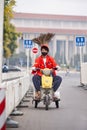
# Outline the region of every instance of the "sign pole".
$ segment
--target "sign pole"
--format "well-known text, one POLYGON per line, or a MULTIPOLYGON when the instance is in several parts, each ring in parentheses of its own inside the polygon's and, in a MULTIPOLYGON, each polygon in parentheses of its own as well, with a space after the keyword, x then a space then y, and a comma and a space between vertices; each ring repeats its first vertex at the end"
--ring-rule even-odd
POLYGON ((35 61, 35 54, 38 53, 38 48, 37 47, 33 47, 32 49, 33 55, 33 65, 35 61))
POLYGON ((82 46, 80 46, 80 83, 81 85, 81 80, 82 76, 81 71, 82 73, 81 69, 81 66, 83 61, 82 60, 82 46))
POLYGON ((27 50, 27 73, 29 73, 29 64, 30 52, 30 47, 31 49, 33 45, 32 40, 26 39, 24 39, 23 44, 24 42, 24 46, 27 50))
POLYGON ((29 49, 27 49, 27 73, 29 73, 29 49))
POLYGON ((82 47, 80 45, 80 66, 81 68, 82 58, 82 47))
POLYGON ((29 63, 30 59, 30 47, 31 49, 33 45, 32 40, 26 39, 24 39, 24 46, 27 50, 27 73, 29 77, 29 88, 30 86, 30 67, 29 63))
POLYGON ((81 67, 83 60, 82 51, 82 47, 85 46, 85 37, 83 36, 77 36, 76 39, 76 46, 79 46, 80 52, 80 83, 81 85, 81 80, 82 76, 81 78, 82 75, 81 74, 82 72, 81 67))

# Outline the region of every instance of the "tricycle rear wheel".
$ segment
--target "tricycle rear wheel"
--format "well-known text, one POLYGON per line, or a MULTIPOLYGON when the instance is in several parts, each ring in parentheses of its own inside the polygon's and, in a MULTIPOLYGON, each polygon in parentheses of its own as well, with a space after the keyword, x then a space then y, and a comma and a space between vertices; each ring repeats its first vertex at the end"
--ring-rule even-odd
POLYGON ((35 100, 35 108, 37 108, 38 102, 39 101, 35 100))
POLYGON ((59 100, 55 101, 56 108, 59 108, 59 101, 57 101, 59 100))

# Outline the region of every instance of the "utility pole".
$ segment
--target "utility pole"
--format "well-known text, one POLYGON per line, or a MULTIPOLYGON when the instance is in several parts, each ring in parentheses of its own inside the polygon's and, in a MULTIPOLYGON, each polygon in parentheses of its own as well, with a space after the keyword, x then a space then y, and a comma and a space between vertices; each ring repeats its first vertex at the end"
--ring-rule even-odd
POLYGON ((3 26, 4 12, 4 0, 0 0, 0 85, 1 87, 2 79, 2 63, 3 49, 3 26))

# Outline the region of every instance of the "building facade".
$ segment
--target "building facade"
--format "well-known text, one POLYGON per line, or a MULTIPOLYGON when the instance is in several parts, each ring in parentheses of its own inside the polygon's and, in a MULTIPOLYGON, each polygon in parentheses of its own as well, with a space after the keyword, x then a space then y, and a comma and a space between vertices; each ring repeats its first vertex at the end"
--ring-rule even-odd
MULTIPOLYGON (((50 54, 54 57, 55 57, 58 63, 63 64, 67 64, 72 66, 76 66, 79 64, 80 56, 80 47, 77 47, 76 44, 76 40, 75 42, 76 37, 80 36, 85 37, 85 46, 81 47, 81 49, 83 57, 83 61, 86 61, 87 53, 87 16, 78 16, 62 15, 58 15, 40 14, 22 13, 14 13, 14 17, 11 22, 15 25, 17 31, 22 33, 24 38, 22 39, 19 38, 18 41, 19 47, 17 51, 18 53, 26 51, 27 50, 23 47, 23 39, 32 39, 32 38, 36 37, 40 35, 40 33, 46 33, 48 32, 55 33, 55 35, 54 37, 49 44, 50 48, 50 54)), ((30 52, 31 57, 33 56, 32 52, 30 52)), ((35 43, 34 46, 37 46, 35 43)))

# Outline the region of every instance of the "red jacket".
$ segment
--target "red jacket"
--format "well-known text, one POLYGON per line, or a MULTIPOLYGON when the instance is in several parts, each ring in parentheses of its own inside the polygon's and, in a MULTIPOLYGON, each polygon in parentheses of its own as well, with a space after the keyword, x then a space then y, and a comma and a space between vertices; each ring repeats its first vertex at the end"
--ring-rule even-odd
MULTIPOLYGON (((43 58, 44 57, 40 56, 37 58, 36 59, 34 64, 33 67, 42 69, 47 68, 51 69, 57 66, 58 65, 54 59, 55 58, 50 57, 52 56, 47 55, 46 58, 46 63, 44 64, 43 58)), ((40 76, 42 76, 42 73, 38 70, 36 71, 32 71, 32 74, 36 74, 40 76)), ((56 75, 55 69, 53 72, 54 75, 56 75)))

